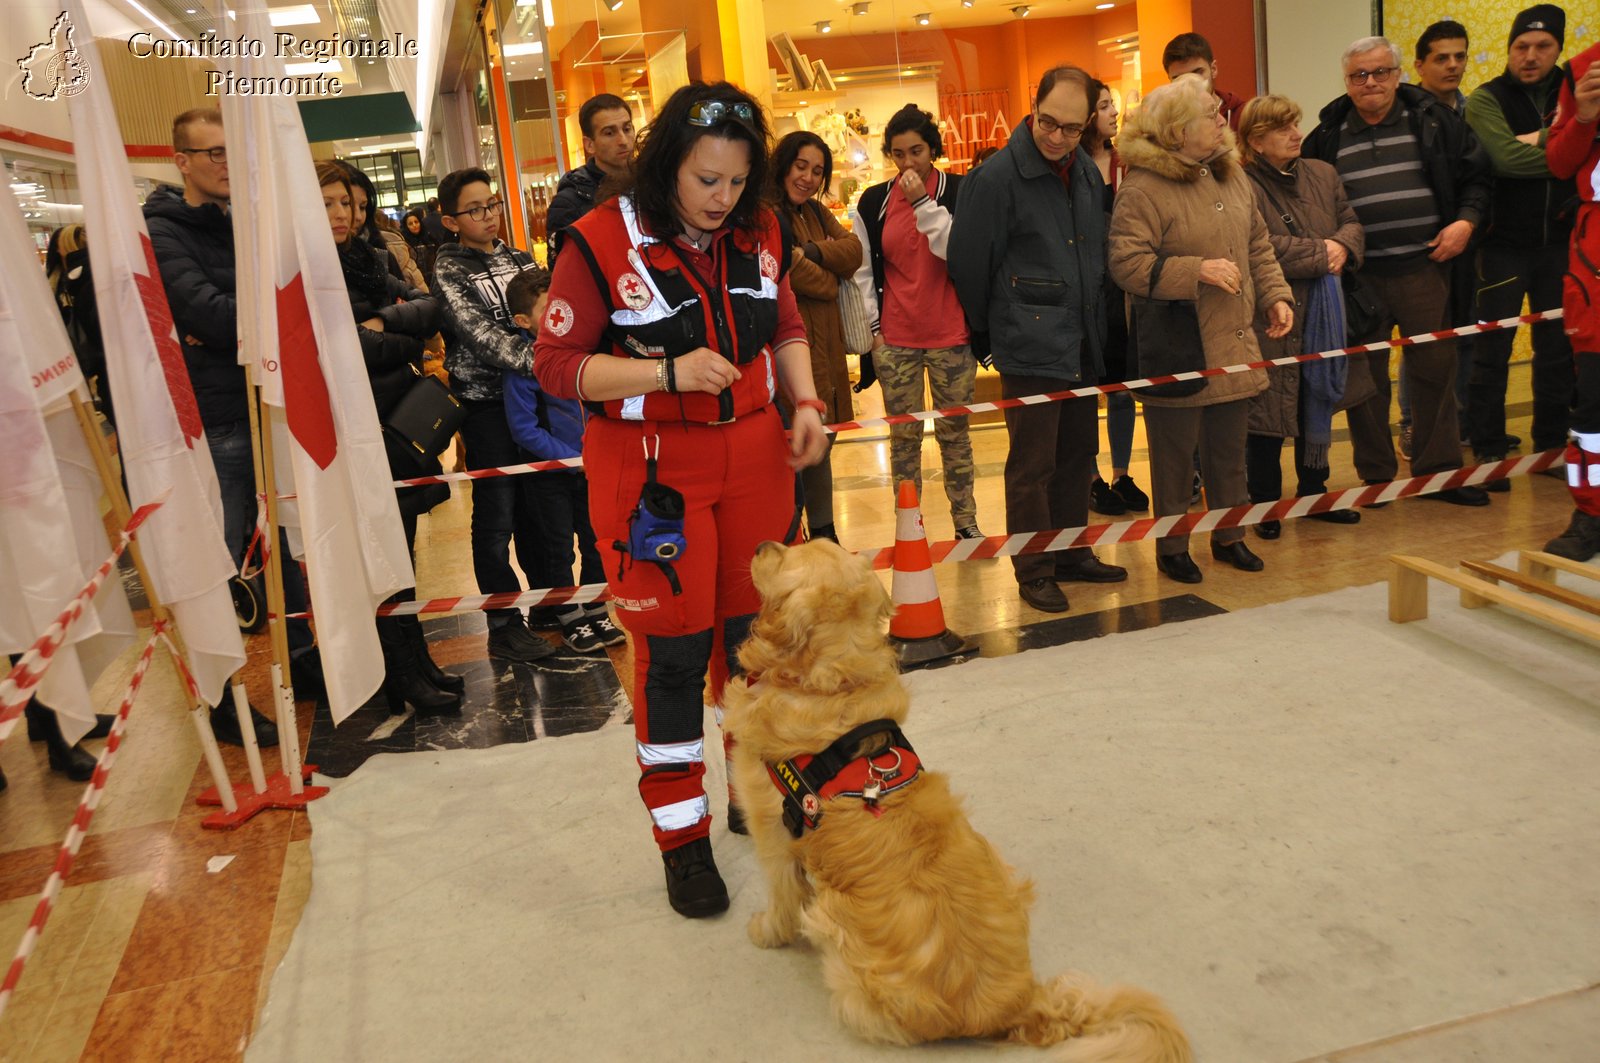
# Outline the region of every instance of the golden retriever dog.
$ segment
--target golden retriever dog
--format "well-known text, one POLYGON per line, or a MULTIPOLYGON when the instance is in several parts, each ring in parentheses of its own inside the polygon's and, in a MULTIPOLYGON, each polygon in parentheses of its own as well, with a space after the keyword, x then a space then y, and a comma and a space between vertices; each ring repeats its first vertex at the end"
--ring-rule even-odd
MULTIPOLYGON (((884 630, 894 608, 867 561, 824 539, 793 547, 766 542, 756 553, 751 574, 764 603, 738 658, 747 673, 727 685, 724 725, 732 733, 734 786, 768 882, 769 907, 752 918, 747 929, 754 944, 768 948, 791 944, 802 934, 820 953, 836 1016, 844 1026, 866 1040, 904 1045, 949 1038, 1001 1039, 1040 1046, 1066 1042, 1058 1059, 1107 1063, 1185 1063, 1192 1058, 1187 1039, 1167 1009, 1150 992, 1125 986, 1104 987, 1077 973, 1038 983, 1028 949, 1032 883, 1017 876, 988 841, 973 829, 942 773, 925 770, 911 784, 882 793, 874 815, 860 796, 838 795, 822 803, 820 821, 796 840, 782 821, 784 800, 768 768, 824 749, 862 724, 883 718, 903 724, 910 703, 884 630)), ((879 759, 886 736, 863 739, 867 754, 879 759)))

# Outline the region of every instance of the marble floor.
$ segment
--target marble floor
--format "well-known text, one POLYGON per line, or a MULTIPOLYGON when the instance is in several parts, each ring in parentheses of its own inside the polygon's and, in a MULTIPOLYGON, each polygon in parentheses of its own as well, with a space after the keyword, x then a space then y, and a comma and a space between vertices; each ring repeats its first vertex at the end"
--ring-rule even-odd
MULTIPOLYGON (((295 931, 313 876, 306 816, 269 811, 232 833, 201 830, 195 796, 210 784, 171 669, 157 657, 89 836, 11 1007, 0 1021, 0 1060, 217 1061, 241 1058, 268 980, 295 931)), ((1202 548, 1195 553, 1206 581, 1190 588, 1156 575, 1150 543, 1101 548, 1101 559, 1129 567, 1129 581, 1111 586, 1068 584, 1071 612, 1052 618, 1023 604, 1004 560, 935 566, 949 625, 974 641, 974 656, 993 657, 1215 615, 1378 581, 1386 576, 1386 554, 1402 550, 1449 563, 1540 545, 1565 525, 1571 504, 1561 481, 1532 475, 1478 510, 1413 499, 1366 513, 1356 527, 1292 521, 1275 543, 1250 537, 1267 570, 1251 575, 1212 564, 1202 548)), ((371 704, 334 731, 325 712, 301 702, 298 723, 309 760, 331 775, 348 775, 370 755, 542 741, 596 729, 626 713, 627 647, 587 656, 564 652, 533 668, 488 662, 480 616, 432 618, 426 624, 437 660, 468 679, 468 703, 460 719, 416 721, 371 704)), ((18 733, 0 752, 9 787, 0 796, 0 948, 7 957, 24 928, 83 788, 49 772, 43 748, 18 733)), ((1557 1058, 1518 1052, 1525 1030, 1600 1024, 1600 988, 1591 987, 1377 1045, 1353 1045, 1331 1058, 1365 1061, 1557 1058)), ((837 526, 848 548, 890 546, 895 524, 885 436, 865 430, 840 440, 834 451, 837 526)), ((423 520, 418 542, 419 594, 430 596, 474 591, 468 554, 470 488, 458 484, 451 500, 423 520)), ((979 521, 991 533, 1003 529, 1004 428, 974 425, 979 521)), ((951 537, 931 434, 923 445, 929 537, 951 537)), ((1509 430, 1529 436, 1527 368, 1513 368, 1509 430)), ((256 705, 266 705, 266 643, 257 637, 247 684, 256 705)), ((1341 422, 1333 446, 1333 488, 1355 485, 1341 422)), ((96 693, 114 699, 132 666, 131 658, 102 678, 96 693)), ((1149 485, 1142 426, 1135 440, 1133 476, 1149 485)), ((246 778, 240 751, 224 749, 234 779, 246 778)), ((1403 698, 1403 691, 1372 691, 1373 696, 1403 698)))

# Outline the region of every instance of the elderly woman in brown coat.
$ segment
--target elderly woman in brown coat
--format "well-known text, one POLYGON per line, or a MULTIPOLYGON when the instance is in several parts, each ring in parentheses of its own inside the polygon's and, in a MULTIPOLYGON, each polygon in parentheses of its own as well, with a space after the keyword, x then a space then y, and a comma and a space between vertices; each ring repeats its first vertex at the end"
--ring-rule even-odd
MULTIPOLYGON (((826 404, 824 423, 847 421, 853 417, 843 326, 837 300, 839 283, 848 283, 863 259, 860 238, 846 231, 815 197, 831 183, 832 151, 815 133, 796 131, 783 137, 775 147, 770 170, 772 184, 767 197, 778 212, 795 245, 788 276, 810 343, 813 377, 818 397, 826 404)), ((833 525, 831 439, 822 461, 800 473, 810 538, 838 539, 833 525)))
MULTIPOLYGON (((1151 92, 1129 118, 1116 145, 1128 172, 1115 203, 1109 235, 1108 268, 1115 283, 1132 296, 1195 301, 1206 367, 1218 367, 1260 360, 1254 325, 1257 313, 1267 315, 1269 338, 1286 337, 1293 324, 1292 293, 1275 258, 1250 185, 1241 168, 1225 116, 1202 80, 1186 77, 1151 92), (1153 292, 1150 283, 1159 257, 1163 266, 1153 292)), ((1143 404, 1152 469, 1153 516, 1184 514, 1191 496, 1192 457, 1198 447, 1209 508, 1231 507, 1247 502, 1245 446, 1249 400, 1269 387, 1264 370, 1208 378, 1200 392, 1182 398, 1161 398, 1135 393, 1143 404)), ((1157 540, 1157 568, 1178 582, 1197 583, 1204 577, 1188 553, 1188 535, 1157 540)), ((1260 571, 1264 565, 1243 541, 1243 529, 1229 528, 1212 533, 1211 556, 1244 571, 1260 571)))
MULTIPOLYGON (((1347 199, 1337 171, 1326 162, 1301 158, 1300 107, 1285 97, 1270 94, 1249 100, 1240 115, 1240 151, 1277 259, 1295 295, 1296 320, 1289 334, 1279 339, 1265 338, 1266 321, 1257 319, 1262 360, 1304 354, 1304 329, 1314 281, 1360 267, 1365 247, 1364 230, 1347 199)), ((1328 447, 1331 414, 1370 397, 1374 390, 1366 374, 1346 375, 1341 365, 1331 362, 1269 368, 1270 389, 1250 401, 1247 474, 1251 502, 1269 502, 1282 498, 1282 440, 1293 438, 1298 496, 1324 494, 1329 474, 1328 447), (1329 386, 1335 378, 1346 378, 1337 398, 1331 396, 1329 386)), ((1309 515, 1309 519, 1341 524, 1360 522, 1359 512, 1347 509, 1309 515)), ((1261 538, 1276 539, 1282 533, 1279 521, 1265 521, 1255 526, 1261 538)))

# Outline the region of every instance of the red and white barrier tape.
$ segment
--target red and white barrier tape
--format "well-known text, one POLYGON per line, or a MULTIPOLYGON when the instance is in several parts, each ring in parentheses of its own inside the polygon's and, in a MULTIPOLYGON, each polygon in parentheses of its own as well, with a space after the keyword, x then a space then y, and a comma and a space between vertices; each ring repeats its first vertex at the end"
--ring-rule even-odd
POLYGON ((96 570, 89 580, 0 682, 0 745, 8 738, 57 651, 65 642, 68 630, 84 610, 131 541, 139 528, 167 499, 170 489, 152 502, 142 506, 132 514, 127 524, 120 532, 117 546, 96 570))
MULTIPOLYGON (((1399 346, 1409 346, 1489 332, 1521 325, 1562 319, 1563 311, 1558 309, 1338 349, 1170 375, 1159 376, 919 412, 848 421, 824 426, 831 433, 920 422, 1139 389, 1154 385, 1213 377, 1380 351, 1399 346)), ((568 469, 583 469, 583 458, 571 458, 465 471, 393 481, 396 487, 426 485, 568 469)))
MULTIPOLYGON (((1292 519, 1335 510, 1350 509, 1407 497, 1423 496, 1460 486, 1472 486, 1541 471, 1561 462, 1566 451, 1562 449, 1358 488, 1167 517, 986 537, 982 539, 930 542, 931 561, 937 563, 1059 551, 1084 546, 1132 543, 1156 538, 1258 524, 1262 521, 1292 519)), ((501 609, 553 606, 612 600, 607 583, 563 588, 544 588, 487 595, 453 596, 379 606, 378 615, 446 615, 501 609)), ((894 546, 859 551, 879 570, 893 567, 894 546)), ((310 617, 310 613, 295 613, 292 617, 310 617)))
POLYGON ((240 562, 239 577, 247 581, 260 574, 267 565, 270 546, 267 540, 267 525, 266 498, 265 494, 258 492, 256 496, 258 510, 253 535, 240 562), (259 561, 255 566, 251 566, 251 558, 259 549, 259 561))
MULTIPOLYGON (((1408 497, 1423 496, 1462 486, 1472 486, 1541 471, 1563 460, 1564 447, 1518 458, 1327 493, 1159 518, 1144 518, 1132 521, 986 537, 978 540, 958 540, 930 543, 930 554, 935 563, 1060 551, 1073 548, 1136 542, 1169 536, 1200 533, 1371 505, 1408 497)), ((892 568, 894 547, 862 552, 879 569, 892 568)))
POLYGON ((9 968, 0 984, 0 1017, 13 995, 27 960, 31 957, 90 826, 93 816, 103 794, 108 776, 123 738, 126 722, 134 699, 142 683, 158 641, 165 638, 162 624, 158 625, 139 657, 126 689, 104 749, 73 818, 52 870, 41 892, 35 909, 9 968))

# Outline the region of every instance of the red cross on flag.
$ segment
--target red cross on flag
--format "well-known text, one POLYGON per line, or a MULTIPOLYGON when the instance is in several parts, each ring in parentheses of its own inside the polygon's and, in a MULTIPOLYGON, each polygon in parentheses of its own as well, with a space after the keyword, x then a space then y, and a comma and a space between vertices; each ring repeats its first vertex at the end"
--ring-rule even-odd
MULTIPOLYGON (((0 651, 11 653, 27 649, 77 593, 109 551, 100 513, 102 483, 66 395, 83 387, 83 380, 18 206, 13 202, 0 204, 0 450, 7 458, 0 462, 0 651)), ((133 641, 136 629, 121 583, 110 577, 67 633, 68 642, 57 650, 38 690, 40 701, 56 710, 65 740, 73 743, 95 724, 89 688, 103 669, 133 641)))
POLYGON ((187 647, 190 666, 208 703, 220 701, 226 679, 246 660, 227 580, 236 570, 223 538, 220 492, 188 374, 109 95, 108 79, 99 67, 93 32, 81 0, 65 0, 82 62, 91 68, 86 87, 68 101, 86 230, 92 243, 94 284, 111 387, 116 399, 118 442, 132 505, 136 508, 171 490, 169 501, 144 524, 139 540, 155 591, 172 612, 187 647))
MULTIPOLYGON (((375 608, 394 592, 415 584, 389 466, 347 290, 298 108, 291 97, 229 97, 221 98, 230 161, 231 203, 238 262, 255 264, 255 284, 243 283, 250 274, 241 268, 238 298, 241 356, 270 406, 280 490, 297 495, 294 515, 284 515, 284 524, 299 523, 290 543, 304 558, 332 716, 336 724, 358 708, 380 687, 385 672, 375 626, 375 608)), ((236 9, 238 32, 251 39, 272 40, 264 3, 249 2, 236 9)), ((229 61, 238 77, 285 77, 283 61, 270 55, 229 61)))

